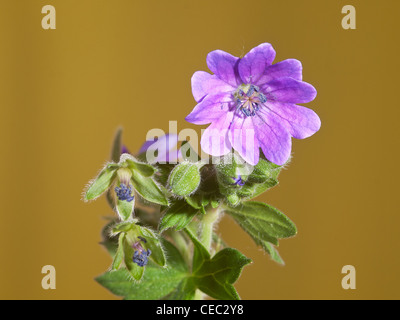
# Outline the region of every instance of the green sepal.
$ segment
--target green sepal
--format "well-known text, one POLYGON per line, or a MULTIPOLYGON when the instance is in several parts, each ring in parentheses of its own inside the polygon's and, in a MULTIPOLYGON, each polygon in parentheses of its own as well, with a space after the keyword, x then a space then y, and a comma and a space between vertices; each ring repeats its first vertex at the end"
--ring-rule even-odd
POLYGON ((212 199, 210 203, 212 208, 216 208, 219 207, 220 203, 218 199, 212 199))
POLYGON ((169 187, 172 193, 178 196, 182 197, 187 196, 195 192, 199 186, 201 179, 199 165, 194 163, 187 162, 183 162, 175 166, 170 175, 168 181, 169 187))
POLYGON ((84 199, 87 201, 95 199, 105 192, 112 184, 115 178, 116 174, 116 170, 118 169, 118 165, 113 163, 111 164, 107 164, 103 170, 100 173, 90 184, 84 195, 84 199))
POLYGON ((139 195, 146 200, 150 202, 162 205, 168 205, 168 201, 164 194, 161 190, 159 186, 155 183, 151 177, 145 177, 137 171, 132 171, 132 176, 131 180, 134 188, 139 195))
POLYGON ((111 270, 115 270, 119 269, 120 266, 124 259, 124 250, 123 243, 125 236, 124 232, 119 235, 118 242, 118 248, 116 252, 111 266, 111 270))
POLYGON ((135 202, 134 200, 129 202, 125 200, 121 200, 117 199, 116 210, 121 220, 125 221, 130 219, 134 210, 134 206, 135 202))
POLYGON ((113 236, 122 232, 127 232, 131 230, 133 230, 137 228, 137 224, 135 223, 139 222, 135 219, 134 220, 127 222, 122 222, 117 224, 113 226, 112 231, 113 236))
POLYGON ((258 163, 254 166, 253 170, 249 176, 248 175, 247 181, 252 182, 259 183, 263 183, 270 178, 277 179, 278 176, 282 168, 282 166, 277 165, 267 160, 260 158, 258 163))
POLYGON ((121 153, 122 147, 122 132, 123 132, 122 128, 118 128, 116 133, 114 137, 111 153, 111 160, 117 163, 119 161, 121 153))
POLYGON ((138 171, 141 175, 145 177, 149 177, 153 176, 156 171, 156 170, 152 165, 144 163, 138 161, 132 157, 132 158, 126 160, 127 163, 129 168, 132 170, 138 171))
POLYGON ((159 228, 160 232, 161 232, 169 228, 174 228, 179 231, 186 227, 198 213, 200 209, 197 209, 190 205, 184 200, 177 200, 166 210, 164 215, 161 220, 159 228))
POLYGON ((151 254, 150 257, 154 262, 160 266, 165 267, 166 265, 166 259, 164 251, 162 247, 161 242, 159 238, 153 231, 148 228, 141 226, 139 226, 139 232, 141 237, 145 238, 146 242, 146 243, 142 244, 144 248, 149 249, 151 250, 151 254))
POLYGON ((271 188, 277 185, 279 181, 274 178, 270 178, 265 181, 266 182, 260 183, 256 183, 246 182, 246 183, 241 189, 237 191, 237 194, 241 197, 245 198, 249 200, 254 198, 271 188))
POLYGON ((231 193, 233 194, 228 194, 226 197, 227 200, 229 204, 231 204, 233 206, 237 206, 240 202, 240 197, 235 193, 231 193))
POLYGON ((112 232, 112 227, 115 226, 116 220, 117 219, 113 218, 104 226, 101 232, 102 238, 102 242, 101 240, 100 244, 103 245, 112 258, 113 257, 114 257, 118 248, 118 237, 115 237, 113 233, 112 232))

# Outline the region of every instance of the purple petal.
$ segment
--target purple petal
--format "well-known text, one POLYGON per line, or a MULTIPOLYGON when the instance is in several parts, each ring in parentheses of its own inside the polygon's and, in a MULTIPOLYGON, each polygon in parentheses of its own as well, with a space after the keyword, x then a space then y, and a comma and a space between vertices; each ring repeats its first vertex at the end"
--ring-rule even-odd
POLYGON ((237 117, 235 117, 228 134, 230 142, 233 147, 246 162, 252 165, 256 165, 259 160, 259 145, 258 141, 256 137, 256 132, 253 126, 252 117, 245 117, 244 119, 237 117))
POLYGON ((271 44, 267 43, 263 43, 249 51, 240 61, 238 67, 239 74, 241 78, 244 83, 257 83, 258 79, 264 74, 266 67, 270 66, 275 58, 276 53, 271 44))
POLYGON ((198 71, 193 74, 191 80, 192 88, 192 92, 194 97, 197 102, 200 102, 206 95, 214 93, 227 92, 234 92, 235 88, 223 81, 219 79, 216 75, 212 75, 206 72, 202 71, 198 71))
POLYGON ((209 69, 220 79, 234 87, 238 86, 238 76, 235 70, 238 62, 239 58, 235 57, 228 53, 221 50, 216 50, 209 53, 207 57, 207 64, 209 69))
POLYGON ((157 156, 153 159, 147 159, 148 163, 163 162, 176 162, 180 156, 180 150, 177 150, 178 139, 178 135, 174 134, 167 134, 160 137, 154 141, 147 141, 141 146, 140 153, 149 151, 149 155, 152 156, 157 150, 157 156))
POLYGON ((295 59, 288 59, 277 63, 266 68, 264 73, 261 77, 256 84, 258 85, 262 85, 272 80, 281 78, 288 77, 301 81, 302 79, 302 66, 301 62, 295 59))
POLYGON ((256 130, 257 137, 261 148, 266 158, 270 161, 278 165, 282 165, 286 163, 290 156, 291 150, 291 137, 286 126, 276 119, 276 117, 266 114, 258 112, 256 116, 252 117, 254 126, 256 130))
POLYGON ((261 89, 268 99, 276 101, 292 103, 306 103, 312 101, 316 97, 317 91, 312 85, 305 82, 299 81, 292 78, 279 78, 271 81, 262 86, 261 85, 261 89))
POLYGON ((227 134, 229 126, 233 116, 233 112, 227 112, 222 116, 211 124, 202 134, 201 141, 201 146, 203 151, 213 156, 221 156, 226 154, 231 151, 231 145, 228 138, 227 134))
MULTIPOLYGON (((293 104, 277 102, 268 102, 265 104, 268 109, 274 113, 284 122, 290 133, 294 138, 301 139, 307 138, 315 133, 320 129, 321 123, 320 119, 316 113, 311 109, 293 104)), ((264 113, 266 111, 263 109, 259 109, 264 113)))
POLYGON ((220 94, 208 95, 198 104, 195 107, 189 115, 184 119, 187 121, 194 124, 201 125, 210 123, 223 116, 228 110, 228 103, 232 102, 232 93, 222 93, 220 94))

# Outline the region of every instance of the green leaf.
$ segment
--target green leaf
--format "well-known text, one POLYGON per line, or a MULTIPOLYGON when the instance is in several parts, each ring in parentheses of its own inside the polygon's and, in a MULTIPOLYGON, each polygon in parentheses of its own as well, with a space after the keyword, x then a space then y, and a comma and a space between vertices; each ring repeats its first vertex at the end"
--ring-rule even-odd
POLYGON ((208 295, 216 299, 231 300, 236 300, 240 299, 238 294, 233 285, 239 277, 244 266, 252 262, 237 250, 232 248, 226 248, 220 251, 211 259, 209 253, 206 249, 189 229, 184 229, 194 244, 194 253, 191 279, 194 286, 195 286, 208 295))
POLYGON ((272 236, 263 230, 263 226, 258 225, 257 220, 256 222, 250 219, 248 219, 244 216, 231 214, 235 220, 253 239, 257 244, 261 244, 256 241, 257 240, 258 240, 262 242, 269 242, 278 245, 278 240, 277 238, 272 236))
POLYGON ((132 159, 126 159, 127 164, 128 162, 128 166, 131 170, 135 170, 138 171, 141 175, 145 177, 149 177, 153 176, 156 171, 156 170, 152 165, 144 163, 138 161, 132 157, 132 159))
POLYGON ((260 244, 263 248, 270 256, 272 260, 282 265, 284 265, 285 264, 283 260, 280 256, 278 252, 274 246, 270 243, 263 241, 265 242, 260 243, 260 244))
POLYGON ((187 196, 195 192, 199 186, 201 178, 200 173, 199 166, 196 164, 188 162, 184 162, 177 165, 172 171, 169 177, 169 185, 171 190, 175 195, 180 196, 187 196))
POLYGON ((277 209, 265 203, 253 201, 247 201, 236 207, 232 208, 226 208, 226 211, 235 218, 245 218, 258 232, 267 234, 272 237, 279 238, 287 238, 296 235, 297 231, 296 227, 292 221, 277 209))
POLYGON ((124 242, 125 234, 123 233, 119 235, 118 246, 118 248, 114 257, 113 262, 111 268, 113 270, 118 270, 121 264, 124 259, 124 253, 123 240, 124 242))
POLYGON ((185 228, 185 230, 189 237, 192 241, 194 245, 194 249, 192 271, 194 273, 200 268, 204 261, 209 260, 210 258, 210 254, 207 250, 203 245, 192 232, 189 228, 185 228))
POLYGON ((118 128, 116 134, 115 134, 112 148, 111 153, 111 157, 112 161, 117 162, 119 161, 121 153, 122 147, 122 142, 121 144, 122 136, 122 132, 123 132, 122 128, 118 128))
POLYGON ((195 272, 193 276, 193 280, 196 286, 202 291, 208 295, 216 299, 229 300, 239 300, 240 298, 236 290, 233 285, 239 277, 244 266, 253 262, 237 250, 232 248, 225 248, 217 253, 211 260, 205 260, 200 269, 195 272))
POLYGON ((169 300, 193 300, 195 296, 195 292, 196 288, 194 283, 191 278, 184 278, 179 284, 177 288, 170 294, 168 296, 164 297, 164 299, 169 300))
POLYGON ((166 211, 160 222, 159 230, 162 231, 169 228, 176 228, 176 230, 181 230, 187 226, 197 214, 199 211, 199 209, 194 208, 183 200, 176 200, 166 211))
POLYGON ((118 198, 116 208, 117 212, 121 219, 121 220, 125 221, 131 218, 132 214, 134 210, 134 205, 135 201, 134 200, 129 202, 125 200, 119 200, 118 198))
POLYGON ((164 240, 163 244, 168 253, 168 268, 162 268, 151 265, 146 266, 146 271, 140 284, 131 280, 128 273, 124 268, 113 272, 108 272, 96 278, 96 281, 116 295, 121 296, 129 300, 145 300, 168 299, 192 299, 194 294, 194 288, 187 284, 187 280, 189 276, 188 270, 184 260, 177 249, 170 243, 164 240))
POLYGON ((146 200, 150 202, 162 205, 168 205, 168 201, 164 194, 155 182, 149 177, 145 177, 141 175, 138 171, 132 171, 132 183, 137 193, 138 193, 146 200))
POLYGON ((116 171, 119 167, 115 164, 108 164, 100 173, 90 184, 88 188, 85 193, 84 198, 87 201, 92 200, 98 197, 110 187, 115 177, 116 171))
POLYGON ((256 244, 261 246, 271 257, 276 263, 284 264, 284 262, 273 245, 278 245, 278 238, 284 238, 292 236, 296 234, 297 230, 294 224, 283 214, 276 209, 266 204, 259 202, 243 202, 243 204, 234 208, 226 208, 226 212, 232 216, 239 224, 252 238, 256 244))

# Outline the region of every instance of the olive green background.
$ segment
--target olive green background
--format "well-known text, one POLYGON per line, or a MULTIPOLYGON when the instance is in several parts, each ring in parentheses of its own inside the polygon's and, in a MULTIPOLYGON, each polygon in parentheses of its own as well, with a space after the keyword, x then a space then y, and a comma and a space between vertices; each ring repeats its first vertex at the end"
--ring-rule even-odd
POLYGON ((132 152, 139 148, 149 129, 158 128, 168 131, 168 120, 178 120, 178 129, 201 128, 185 122, 184 118, 196 104, 191 94, 190 78, 196 70, 206 70, 206 54, 212 50, 221 49, 239 57, 262 42, 270 42, 277 52, 277 61, 292 58, 302 60, 304 80, 314 85, 318 91, 317 99, 306 105, 318 113, 322 121, 321 130, 311 138, 293 141, 293 161, 280 177, 280 185, 258 198, 282 210, 296 223, 299 232, 296 237, 282 241, 279 250, 287 265, 282 267, 272 262, 231 219, 224 217, 218 230, 229 244, 253 259, 254 263, 245 269, 236 286, 243 299, 398 299, 400 261, 398 188, 399 134, 399 50, 398 39, 400 2, 394 0, 326 1, 315 0, 269 1, 184 1, 24 0, 0 0, 0 139, 1 143, 0 226, 0 299, 111 299, 116 298, 92 280, 110 266, 110 257, 98 243, 105 216, 112 215, 104 198, 88 204, 81 201, 81 193, 85 185, 108 159, 113 134, 120 124, 124 127, 124 141, 132 152), (41 7, 47 4, 55 5, 57 15, 57 30, 41 29, 41 7), (357 11, 357 30, 345 30, 341 28, 342 6, 353 4, 357 11), (56 267, 57 290, 43 290, 41 268, 49 264, 56 267), (357 290, 345 290, 341 288, 342 266, 355 265, 357 290))

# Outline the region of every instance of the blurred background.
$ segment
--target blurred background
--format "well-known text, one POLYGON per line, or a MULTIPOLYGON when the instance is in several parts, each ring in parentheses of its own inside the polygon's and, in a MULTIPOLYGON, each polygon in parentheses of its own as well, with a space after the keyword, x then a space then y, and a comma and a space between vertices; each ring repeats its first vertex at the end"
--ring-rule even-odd
POLYGON ((202 0, 192 1, 77 0, 19 1, 3 0, 0 4, 0 141, 1 145, 0 224, 0 299, 117 299, 93 280, 111 264, 110 257, 99 244, 105 216, 112 215, 104 199, 88 204, 81 201, 81 191, 109 157, 112 138, 118 126, 124 126, 124 143, 134 152, 140 147, 149 129, 158 128, 168 131, 168 120, 177 120, 178 129, 193 128, 200 132, 201 127, 187 123, 184 119, 196 104, 191 93, 190 77, 196 70, 207 70, 206 55, 212 50, 221 49, 239 57, 262 42, 270 42, 277 52, 276 62, 294 57, 303 62, 303 79, 317 87, 318 97, 306 106, 318 112, 322 122, 322 129, 310 139, 293 141, 293 161, 280 176, 280 185, 258 198, 282 210, 297 224, 298 236, 280 242, 279 252, 287 264, 283 267, 272 262, 228 216, 221 221, 218 231, 228 243, 253 260, 254 264, 245 268, 236 286, 243 299, 399 299, 400 246, 398 197, 399 117, 398 93, 399 51, 398 39, 400 2, 392 0, 334 1, 303 0, 273 1, 202 0), (341 25, 343 5, 351 4, 356 8, 357 30, 344 30, 341 25), (56 268, 57 290, 43 290, 41 269, 44 265, 52 265, 56 268), (43 30, 41 8, 49 3, 56 8, 56 30, 43 30), (343 265, 353 265, 356 269, 356 290, 344 290, 341 286, 343 265))

